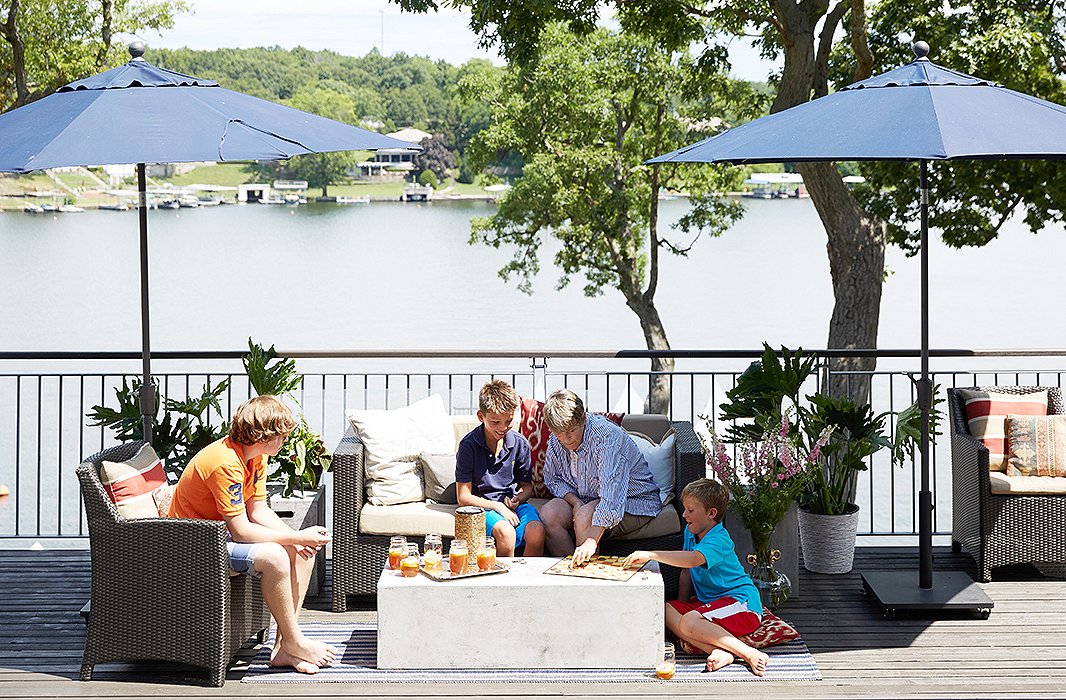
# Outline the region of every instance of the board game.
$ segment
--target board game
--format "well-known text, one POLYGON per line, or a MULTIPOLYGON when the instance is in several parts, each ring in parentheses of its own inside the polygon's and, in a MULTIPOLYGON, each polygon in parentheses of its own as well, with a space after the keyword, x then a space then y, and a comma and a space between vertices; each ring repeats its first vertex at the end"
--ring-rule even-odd
POLYGON ((626 556, 614 556, 596 555, 586 565, 576 568, 572 566, 572 556, 568 556, 552 565, 545 573, 554 575, 573 576, 616 581, 627 581, 640 571, 642 567, 638 567, 627 569, 623 567, 626 556))

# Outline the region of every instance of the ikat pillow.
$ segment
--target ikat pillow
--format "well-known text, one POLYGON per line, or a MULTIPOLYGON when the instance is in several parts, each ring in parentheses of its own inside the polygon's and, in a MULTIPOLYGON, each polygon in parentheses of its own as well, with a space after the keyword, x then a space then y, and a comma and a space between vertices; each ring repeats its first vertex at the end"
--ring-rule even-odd
POLYGON ((966 418, 970 435, 984 444, 989 452, 989 468, 993 471, 1006 472, 1008 468, 1007 463, 1007 441, 1006 420, 1008 415, 1047 415, 1047 390, 1024 394, 1010 394, 979 390, 960 389, 956 391, 964 402, 966 418))
POLYGON ((764 608, 761 625, 752 633, 739 637, 740 640, 754 648, 762 648, 787 642, 800 637, 799 632, 786 622, 764 608))
POLYGON ((1066 477, 1066 415, 1030 416, 1008 415, 1006 419, 1007 445, 1007 476, 1033 476, 1066 477))

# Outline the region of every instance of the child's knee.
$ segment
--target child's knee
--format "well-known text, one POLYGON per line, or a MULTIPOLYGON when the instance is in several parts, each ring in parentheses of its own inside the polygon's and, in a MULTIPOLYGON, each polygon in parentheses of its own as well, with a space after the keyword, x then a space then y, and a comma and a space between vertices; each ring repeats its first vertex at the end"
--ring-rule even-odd
POLYGON ((516 533, 515 528, 506 521, 501 521, 493 527, 492 534, 496 541, 497 545, 509 545, 513 548, 516 538, 516 533))
POLYGON ((701 614, 695 611, 690 611, 681 616, 679 623, 679 628, 682 634, 689 636, 696 630, 705 619, 701 614))
POLYGON ((538 520, 527 523, 524 533, 524 539, 528 542, 539 542, 543 541, 545 534, 543 523, 538 520))
POLYGON ((265 542, 256 544, 254 558, 254 568, 262 574, 284 572, 288 572, 290 565, 289 553, 285 546, 272 542, 265 542))

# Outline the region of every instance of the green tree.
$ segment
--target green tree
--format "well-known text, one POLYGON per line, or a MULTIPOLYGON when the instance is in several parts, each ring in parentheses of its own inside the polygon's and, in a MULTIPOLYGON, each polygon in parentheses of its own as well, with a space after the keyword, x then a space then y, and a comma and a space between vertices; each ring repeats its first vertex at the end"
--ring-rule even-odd
MULTIPOLYGON (((904 37, 934 39, 934 58, 960 70, 985 71, 984 77, 1000 78, 1008 73, 1007 85, 1021 82, 1028 92, 1052 99, 1061 92, 1066 63, 1063 38, 1066 26, 1063 0, 1006 3, 993 0, 881 0, 870 17, 866 0, 620 0, 541 0, 519 4, 503 0, 392 0, 408 11, 426 12, 442 7, 470 9, 472 27, 486 46, 498 44, 513 63, 535 62, 548 22, 567 21, 573 31, 584 34, 594 31, 601 14, 613 10, 623 29, 645 35, 666 48, 703 45, 697 65, 712 72, 727 63, 726 41, 753 35, 764 57, 783 60, 782 71, 771 78, 776 90, 770 112, 778 112, 908 60, 904 37)), ((863 169, 875 176, 878 188, 856 198, 845 186, 835 163, 797 164, 825 228, 835 302, 827 342, 829 348, 876 348, 886 244, 891 239, 914 251, 913 237, 904 230, 917 216, 914 187, 895 188, 901 182, 914 182, 906 165, 871 165, 863 169)), ((982 243, 1026 202, 1026 221, 1035 230, 1044 221, 1061 219, 1064 174, 1052 165, 988 163, 971 164, 937 163, 933 169, 933 186, 944 183, 934 200, 933 225, 944 224, 948 243, 982 243)), ((868 395, 868 382, 849 382, 846 374, 838 373, 834 394, 848 394, 860 404, 868 395)), ((870 371, 876 366, 875 359, 836 359, 831 361, 835 370, 870 371)))
MULTIPOLYGON (((345 84, 324 81, 298 90, 291 100, 285 100, 289 106, 350 124, 358 124, 359 118, 355 100, 345 84)), ((320 188, 323 197, 328 196, 328 185, 347 180, 349 169, 355 165, 356 156, 351 151, 309 154, 295 157, 283 168, 290 177, 307 181, 309 187, 320 188)))
MULTIPOLYGON (((741 215, 740 205, 716 194, 731 188, 733 174, 714 167, 645 166, 643 160, 695 138, 686 125, 683 92, 694 75, 684 57, 662 50, 645 38, 598 29, 580 41, 560 25, 552 25, 544 33, 539 61, 498 74, 473 73, 462 87, 469 96, 493 104, 492 122, 471 141, 470 158, 478 169, 505 152, 519 152, 525 163, 522 175, 501 201, 495 216, 474 220, 472 242, 515 247, 514 258, 499 272, 505 279, 517 275, 522 290, 528 292, 540 266, 539 255, 545 237, 552 236, 563 243, 553 262, 563 271, 558 286, 566 286, 576 274, 584 274, 586 295, 600 295, 605 287, 620 289, 630 309, 637 315, 649 350, 669 350, 669 341, 654 300, 658 282, 661 251, 684 255, 702 232, 717 236, 741 215), (677 242, 661 236, 657 230, 659 193, 665 186, 684 188, 692 194, 692 211, 681 220, 677 242)), ((670 406, 668 377, 658 376, 649 395, 649 411, 666 412, 670 406)), ((654 372, 668 372, 675 366, 671 358, 655 358, 651 363, 654 372)))
POLYGON ((7 111, 45 96, 64 84, 128 60, 125 47, 113 45, 115 34, 135 34, 147 29, 156 30, 173 27, 175 15, 189 8, 183 0, 10 0, 0 4, 0 111, 7 111))

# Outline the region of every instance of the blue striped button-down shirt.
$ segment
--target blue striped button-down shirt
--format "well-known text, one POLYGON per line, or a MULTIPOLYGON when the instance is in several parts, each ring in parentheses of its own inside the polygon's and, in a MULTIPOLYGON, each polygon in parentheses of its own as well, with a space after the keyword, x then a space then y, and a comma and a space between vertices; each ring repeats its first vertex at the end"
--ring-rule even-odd
POLYGON ((574 453, 564 448, 554 435, 550 436, 544 466, 544 483, 554 496, 561 498, 573 492, 585 503, 600 498, 593 516, 592 525, 608 528, 618 525, 625 513, 656 517, 662 510, 659 493, 646 461, 634 441, 618 426, 603 416, 587 415, 581 444, 574 453))

